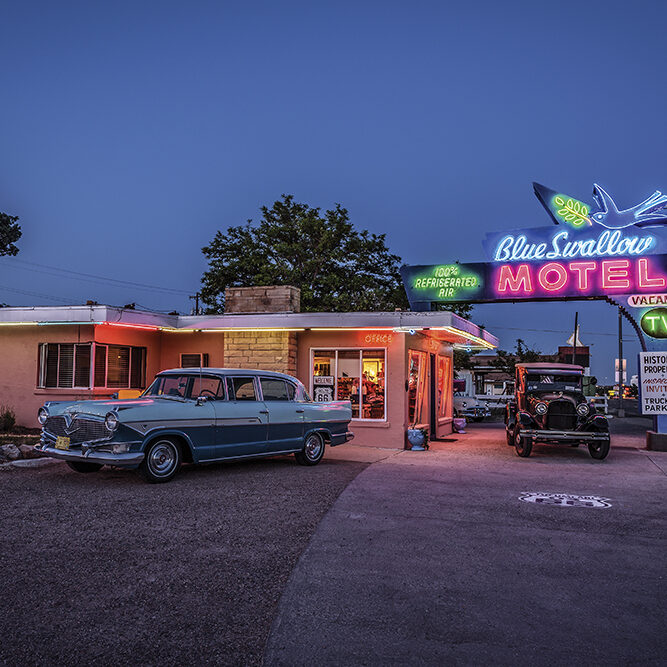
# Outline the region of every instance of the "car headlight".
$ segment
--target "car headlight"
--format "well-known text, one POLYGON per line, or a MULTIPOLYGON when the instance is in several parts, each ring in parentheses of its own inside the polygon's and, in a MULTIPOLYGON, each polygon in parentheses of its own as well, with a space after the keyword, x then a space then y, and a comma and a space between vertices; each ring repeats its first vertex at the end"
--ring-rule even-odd
POLYGON ((535 410, 538 415, 544 415, 548 412, 548 407, 546 403, 542 402, 538 402, 535 407, 535 410))
POLYGON ((49 416, 49 412, 47 408, 43 407, 41 407, 38 411, 38 415, 37 417, 38 421, 41 425, 45 424, 49 416))
POLYGON ((576 409, 579 416, 587 416, 590 410, 589 405, 586 403, 582 403, 578 405, 576 409))
POLYGON ((117 415, 113 412, 109 412, 105 418, 105 426, 111 433, 117 429, 119 422, 117 415))

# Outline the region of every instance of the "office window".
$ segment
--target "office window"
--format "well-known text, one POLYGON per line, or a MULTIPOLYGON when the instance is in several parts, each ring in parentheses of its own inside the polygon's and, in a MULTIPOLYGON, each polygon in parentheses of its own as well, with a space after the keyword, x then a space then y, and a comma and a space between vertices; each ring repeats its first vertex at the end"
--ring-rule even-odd
POLYGON ((381 420, 385 418, 386 410, 385 371, 386 359, 385 350, 361 349, 334 349, 332 350, 313 350, 312 383, 312 391, 315 401, 322 402, 337 400, 349 400, 352 405, 352 419, 381 420))

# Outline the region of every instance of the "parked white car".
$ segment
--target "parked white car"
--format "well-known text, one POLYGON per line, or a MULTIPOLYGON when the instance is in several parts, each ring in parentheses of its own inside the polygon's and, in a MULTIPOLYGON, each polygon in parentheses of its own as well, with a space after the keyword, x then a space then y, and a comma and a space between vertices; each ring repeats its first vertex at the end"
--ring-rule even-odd
POLYGON ((474 395, 467 395, 461 392, 454 392, 453 407, 454 417, 463 417, 475 421, 481 421, 486 417, 490 416, 491 412, 487 405, 478 400, 474 395))

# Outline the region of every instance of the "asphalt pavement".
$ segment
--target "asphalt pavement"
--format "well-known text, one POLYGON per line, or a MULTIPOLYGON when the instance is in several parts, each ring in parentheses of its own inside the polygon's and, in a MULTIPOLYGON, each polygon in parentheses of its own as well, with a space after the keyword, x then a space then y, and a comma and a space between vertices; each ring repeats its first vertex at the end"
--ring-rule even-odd
POLYGON ((299 467, 291 456, 272 460, 185 467, 171 483, 147 485, 135 473, 104 468, 100 473, 77 474, 61 462, 34 468, 6 466, 0 470, 0 665, 260 665, 265 643, 286 580, 323 515, 345 487, 368 463, 326 459, 316 467, 299 467))
POLYGON ((469 433, 434 444, 429 452, 397 452, 369 466, 350 483, 321 522, 291 576, 280 604, 265 655, 265 665, 591 665, 663 664, 667 650, 665 581, 667 454, 642 451, 643 433, 630 423, 613 426, 612 450, 605 462, 591 460, 586 448, 536 446, 530 459, 520 459, 505 443, 501 424, 471 425, 469 433), (580 501, 545 494, 580 496, 580 501))
POLYGON ((501 424, 473 424, 466 433, 434 443, 428 453, 347 445, 328 450, 324 461, 313 469, 296 466, 292 457, 199 467, 188 466, 168 485, 147 485, 131 472, 108 470, 88 475, 76 474, 60 463, 34 468, 0 469, 0 556, 3 568, 0 602, 0 665, 173 665, 196 664, 235 665, 495 665, 662 664, 667 653, 664 555, 667 544, 664 503, 667 480, 667 454, 643 450, 646 420, 612 420, 612 451, 605 462, 592 461, 585 448, 536 446, 530 459, 519 459, 505 443, 501 424))

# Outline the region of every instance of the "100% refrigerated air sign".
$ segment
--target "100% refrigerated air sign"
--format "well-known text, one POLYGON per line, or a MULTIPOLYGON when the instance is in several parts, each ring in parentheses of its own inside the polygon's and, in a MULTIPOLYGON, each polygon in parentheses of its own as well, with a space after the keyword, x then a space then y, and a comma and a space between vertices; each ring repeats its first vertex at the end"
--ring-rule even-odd
POLYGON ((643 352, 639 354, 641 393, 641 404, 642 414, 655 415, 667 415, 667 352, 643 352))

